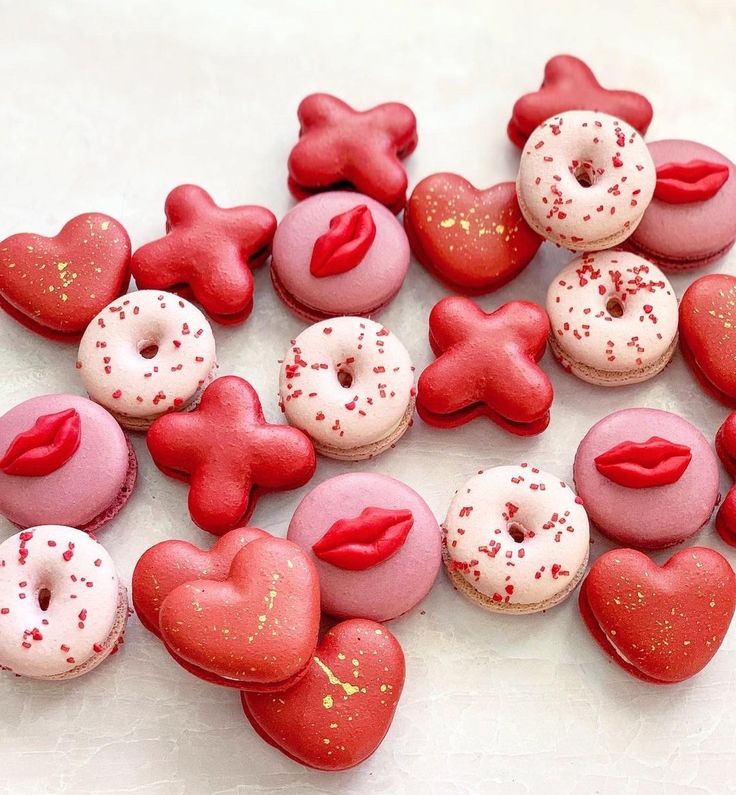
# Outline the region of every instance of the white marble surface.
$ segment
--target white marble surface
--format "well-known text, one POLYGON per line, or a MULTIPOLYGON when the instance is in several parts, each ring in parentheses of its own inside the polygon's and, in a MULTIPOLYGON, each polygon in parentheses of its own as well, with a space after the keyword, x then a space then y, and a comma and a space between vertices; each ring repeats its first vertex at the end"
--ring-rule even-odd
MULTIPOLYGON (((420 146, 408 163, 411 184, 435 170, 455 170, 481 186, 514 176, 517 156, 504 131, 513 100, 540 81, 544 60, 558 52, 575 52, 593 64, 603 82, 643 90, 656 107, 650 137, 693 137, 734 156, 733 47, 736 13, 732 2, 611 3, 366 2, 116 3, 20 3, 4 0, 0 4, 0 171, 3 197, 0 238, 24 229, 53 234, 69 217, 89 209, 110 213, 127 226, 135 247, 163 233, 163 197, 184 180, 202 184, 222 204, 263 203, 281 217, 291 204, 285 185, 287 154, 296 137, 296 105, 311 90, 329 90, 361 107, 392 99, 407 101, 419 117, 420 146)), ((392 625, 406 652, 409 678, 386 742, 368 762, 353 771, 330 775, 303 769, 263 743, 244 721, 236 694, 201 683, 173 664, 156 641, 133 618, 121 653, 88 677, 65 684, 44 684, 4 677, 0 681, 0 791, 10 793, 362 793, 538 793, 681 795, 733 792, 736 775, 736 628, 705 672, 679 686, 657 687, 631 680, 598 650, 583 628, 574 599, 543 616, 492 617, 461 599, 442 575, 421 608, 392 625)), ((594 421, 617 408, 640 405, 678 410, 710 436, 728 412, 697 389, 679 354, 663 375, 641 386, 609 391, 585 385, 544 360, 556 388, 553 421, 544 436, 515 438, 482 421, 448 433, 416 424, 395 450, 357 468, 388 472, 417 488, 441 518, 455 487, 481 467, 527 459, 568 479, 577 442, 594 421)), ((133 500, 101 537, 128 582, 137 557, 152 543, 173 536, 208 543, 186 514, 185 488, 156 472, 139 437, 135 440, 142 474, 133 500)), ((257 275, 256 310, 245 326, 216 330, 223 373, 242 374, 257 386, 268 418, 277 420, 277 359, 302 325, 278 304, 265 270, 257 275)), ((0 411, 43 391, 82 391, 74 369, 75 349, 38 339, 2 315, 0 319, 0 411)), ((404 340, 420 369, 430 361, 425 318, 444 290, 414 262, 404 289, 382 320, 404 340)), ((547 284, 567 255, 546 245, 525 273, 499 293, 480 299, 486 309, 520 296, 542 302, 547 284)), ((263 499, 253 523, 281 535, 304 489, 263 499)), ((708 525, 696 539, 735 559, 708 525)), ((322 460, 313 484, 344 470, 345 466, 322 460)), ((736 252, 713 268, 736 273, 736 252)), ((609 547, 595 535, 594 556, 609 547)), ((689 281, 673 279, 679 295, 689 281)))

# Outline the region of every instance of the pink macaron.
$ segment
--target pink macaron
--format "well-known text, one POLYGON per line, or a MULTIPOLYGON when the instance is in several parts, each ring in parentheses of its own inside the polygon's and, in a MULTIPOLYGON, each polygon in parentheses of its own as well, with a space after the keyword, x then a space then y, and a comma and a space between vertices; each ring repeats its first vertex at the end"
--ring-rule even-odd
POLYGON ((736 240, 736 165, 718 151, 699 143, 686 140, 663 140, 649 144, 649 150, 655 165, 657 178, 653 200, 647 208, 639 225, 627 242, 627 247, 651 260, 664 269, 670 271, 682 271, 701 267, 725 255, 736 240))
POLYGON ((49 524, 70 526, 89 532, 96 531, 116 516, 131 495, 137 475, 137 461, 132 448, 117 422, 103 407, 83 397, 69 394, 53 394, 32 398, 14 407, 0 418, 0 513, 21 528, 49 524))
POLYGON ((366 618, 381 622, 395 618, 409 611, 426 596, 435 580, 441 561, 441 536, 438 523, 425 501, 406 484, 382 474, 357 472, 336 476, 322 483, 310 492, 297 507, 288 529, 288 538, 306 551, 315 564, 319 574, 323 612, 339 618, 366 618))
POLYGON ((407 273, 410 256, 409 244, 402 226, 388 209, 368 196, 341 191, 318 194, 301 202, 286 215, 278 226, 273 243, 271 274, 275 290, 287 307, 298 316, 311 322, 342 315, 372 316, 384 308, 400 290, 407 273))
POLYGON ((595 424, 580 443, 574 462, 575 485, 592 522, 606 535, 621 545, 649 549, 660 549, 682 542, 694 535, 710 518, 718 499, 719 475, 717 459, 704 435, 686 420, 670 412, 646 408, 631 408, 612 413, 595 424))

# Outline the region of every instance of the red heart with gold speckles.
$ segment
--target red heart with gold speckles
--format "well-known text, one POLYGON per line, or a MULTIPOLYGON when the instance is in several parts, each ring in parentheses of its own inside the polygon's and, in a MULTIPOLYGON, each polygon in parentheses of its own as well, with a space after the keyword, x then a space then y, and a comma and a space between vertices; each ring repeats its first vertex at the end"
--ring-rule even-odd
POLYGON ((597 643, 628 673, 646 681, 663 684, 683 681, 701 671, 716 653, 725 636, 736 608, 736 576, 727 560, 713 549, 694 547, 676 553, 661 568, 640 552, 629 549, 613 550, 598 558, 581 586, 579 605, 584 621, 597 643))
POLYGON ((404 224, 414 255, 429 271, 452 287, 470 294, 486 293, 497 289, 520 273, 533 258, 542 242, 541 238, 528 226, 519 209, 514 182, 505 182, 481 191, 457 174, 439 173, 427 177, 418 184, 410 197, 404 217, 404 224))
POLYGON ((311 560, 293 543, 281 538, 267 537, 252 541, 236 554, 225 580, 199 579, 178 586, 166 596, 159 610, 160 636, 173 658, 193 674, 216 684, 265 692, 288 688, 305 673, 317 643, 320 614, 320 598, 317 572, 311 560))
POLYGON ((89 322, 111 301, 126 292, 130 277, 131 244, 126 230, 114 218, 98 213, 79 215, 66 223, 57 236, 49 237, 28 233, 15 234, 0 243, 0 306, 23 325, 44 336, 63 341, 78 341, 89 322))
POLYGON ((244 711, 257 733, 266 741, 294 760, 310 767, 326 770, 339 770, 353 767, 366 759, 378 748, 389 728, 402 691, 405 675, 404 655, 396 638, 382 625, 361 618, 339 623, 324 635, 304 677, 289 690, 275 694, 241 693, 244 711))

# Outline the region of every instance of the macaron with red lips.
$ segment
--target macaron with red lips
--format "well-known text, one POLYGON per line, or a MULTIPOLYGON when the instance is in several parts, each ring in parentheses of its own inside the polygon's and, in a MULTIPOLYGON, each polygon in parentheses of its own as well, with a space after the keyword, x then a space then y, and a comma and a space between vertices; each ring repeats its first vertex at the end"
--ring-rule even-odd
POLYGON ((293 313, 311 323, 342 315, 373 316, 381 311, 399 291, 407 274, 410 257, 409 245, 404 230, 393 214, 378 202, 363 194, 331 191, 308 198, 296 205, 281 221, 274 237, 271 276, 276 293, 293 313))
POLYGON ((703 144, 686 140, 663 140, 647 144, 656 169, 656 181, 653 199, 647 208, 640 223, 626 243, 628 248, 654 262, 666 271, 679 272, 700 268, 723 257, 736 242, 736 165, 723 154, 703 144))
POLYGON ((420 495, 404 483, 382 474, 353 472, 340 475, 323 482, 305 496, 297 508, 289 525, 288 538, 302 548, 316 566, 320 579, 322 611, 338 618, 365 618, 383 622, 408 612, 426 596, 435 580, 441 561, 441 538, 439 526, 430 509, 420 495))
POLYGON ((621 545, 647 549, 659 549, 683 542, 699 531, 711 517, 719 496, 719 476, 717 460, 707 440, 699 430, 680 416, 662 410, 646 408, 633 408, 615 412, 602 419, 591 428, 578 447, 574 464, 574 477, 576 488, 585 505, 591 520, 603 533, 621 545))

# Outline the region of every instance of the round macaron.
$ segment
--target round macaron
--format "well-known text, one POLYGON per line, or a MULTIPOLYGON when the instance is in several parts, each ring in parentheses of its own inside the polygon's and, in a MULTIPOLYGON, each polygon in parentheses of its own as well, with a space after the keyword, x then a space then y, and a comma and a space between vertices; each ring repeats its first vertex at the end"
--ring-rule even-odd
POLYGON ((637 228, 627 242, 627 247, 669 271, 683 271, 702 267, 726 254, 736 240, 736 165, 718 151, 697 142, 685 140, 663 140, 648 144, 655 165, 657 179, 653 198, 637 228))
POLYGON ((14 407, 0 418, 0 513, 21 528, 42 524, 63 524, 89 532, 98 530, 118 514, 132 493, 137 473, 137 462, 133 449, 115 419, 101 406, 81 396, 66 394, 53 394, 32 398, 14 407))
POLYGON ((686 420, 670 412, 646 408, 632 408, 615 412, 596 423, 588 432, 578 447, 574 464, 574 481, 592 522, 606 535, 621 545, 649 549, 665 548, 689 539, 709 520, 718 499, 719 475, 717 459, 704 435, 686 420))
POLYGON ((399 291, 407 274, 410 256, 408 240, 401 225, 386 207, 367 196, 351 192, 338 191, 318 194, 301 202, 286 215, 277 228, 273 243, 271 274, 275 290, 287 307, 298 316, 311 322, 342 315, 372 316, 383 309, 399 291))
POLYGON ((302 548, 313 561, 319 573, 322 611, 338 618, 365 618, 383 622, 408 612, 424 598, 432 587, 441 561, 441 537, 438 523, 425 501, 406 484, 382 474, 354 472, 333 477, 313 489, 299 504, 289 525, 288 538, 302 548))
POLYGON ((443 525, 443 557, 450 579, 461 594, 488 611, 514 614, 538 612, 553 607, 569 596, 583 577, 589 554, 589 521, 581 501, 567 484, 555 476, 525 463, 517 466, 502 466, 479 472, 455 493, 443 525))
POLYGON ((74 528, 56 525, 47 525, 27 529, 0 543, 0 667, 21 676, 47 680, 63 680, 77 677, 92 670, 116 650, 122 639, 129 612, 126 589, 119 580, 113 561, 103 547, 90 536, 74 528))
POLYGON ((678 331, 678 303, 674 290, 664 274, 652 263, 629 252, 611 250, 585 254, 569 262, 553 280, 548 288, 546 305, 551 327, 549 340, 552 353, 564 368, 583 381, 602 386, 620 386, 642 382, 657 375, 670 361, 676 348, 678 331))
POLYGON ((280 378, 281 405, 289 424, 300 429, 312 439, 316 451, 325 456, 341 460, 360 460, 373 457, 393 446, 410 426, 415 403, 414 370, 409 353, 399 339, 383 326, 369 319, 358 317, 339 317, 317 323, 304 330, 292 343, 282 362, 280 378))

